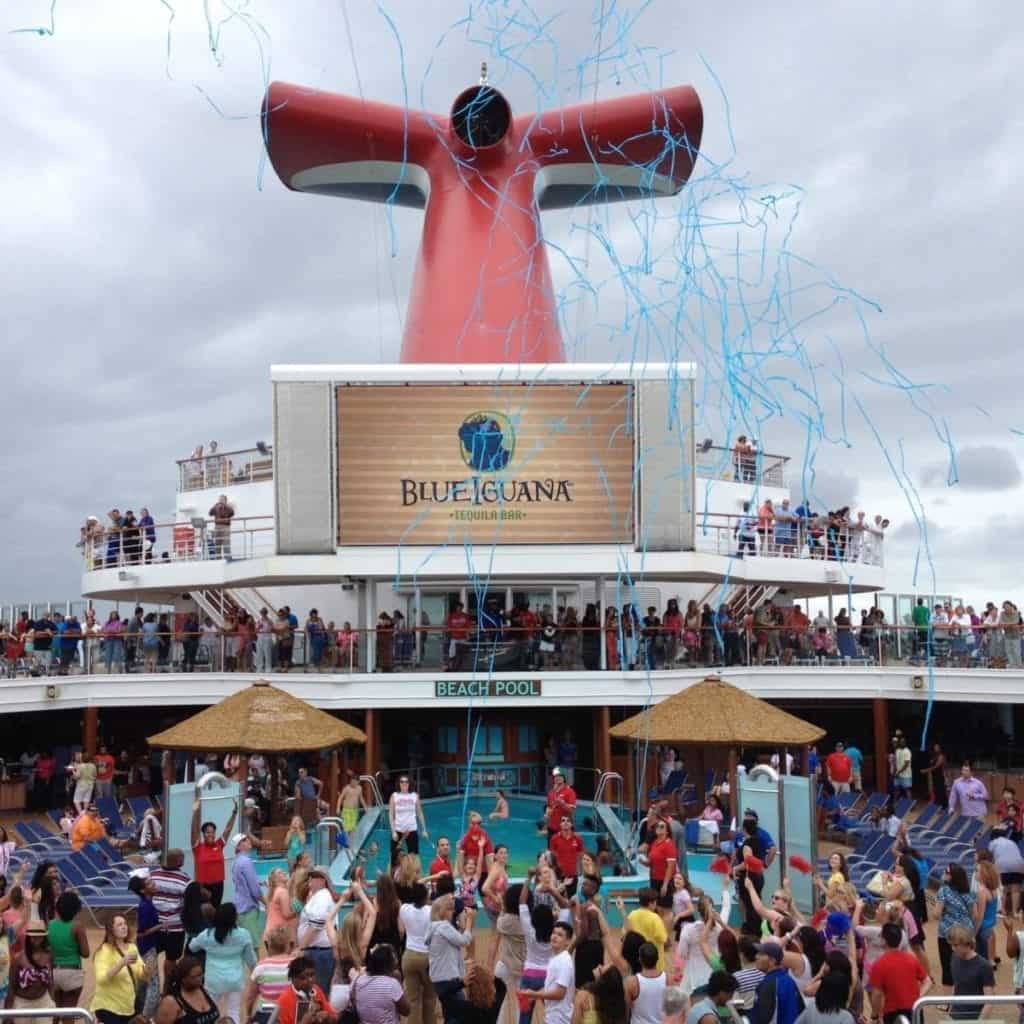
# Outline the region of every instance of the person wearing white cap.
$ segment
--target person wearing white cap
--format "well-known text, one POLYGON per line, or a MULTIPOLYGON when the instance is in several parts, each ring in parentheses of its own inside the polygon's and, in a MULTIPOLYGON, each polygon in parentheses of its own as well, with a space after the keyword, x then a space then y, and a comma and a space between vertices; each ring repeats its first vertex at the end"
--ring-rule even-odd
POLYGON ((239 833, 232 838, 235 848, 235 856, 232 866, 232 879, 234 886, 236 908, 238 912, 238 925, 248 931, 252 939, 254 949, 259 949, 262 939, 265 923, 263 912, 264 900, 259 881, 251 855, 253 844, 251 837, 246 833, 239 833))
POLYGON ((577 796, 572 787, 567 784, 563 770, 557 766, 552 769, 552 787, 547 796, 547 831, 549 840, 559 832, 562 817, 567 816, 572 820, 576 811, 577 796))

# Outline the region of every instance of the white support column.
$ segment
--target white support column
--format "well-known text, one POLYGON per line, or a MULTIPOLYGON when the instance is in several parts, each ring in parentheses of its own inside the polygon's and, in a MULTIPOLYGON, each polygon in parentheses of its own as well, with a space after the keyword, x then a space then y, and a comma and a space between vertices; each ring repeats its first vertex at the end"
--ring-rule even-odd
POLYGON ((414 591, 414 604, 413 615, 414 621, 410 624, 414 630, 415 648, 415 662, 417 666, 422 663, 422 659, 424 639, 424 635, 421 630, 422 616, 422 588, 417 586, 414 591))
POLYGON ((603 575, 597 578, 596 591, 596 601, 598 605, 599 643, 599 655, 600 659, 599 664, 602 671, 607 670, 607 650, 603 631, 604 619, 606 610, 604 606, 605 579, 603 575))
POLYGON ((506 615, 510 614, 513 606, 514 596, 513 587, 510 585, 505 587, 505 611, 506 615))
POLYGON ((366 670, 369 674, 375 671, 376 649, 376 640, 374 630, 376 625, 377 613, 377 584, 375 579, 368 579, 365 584, 366 590, 366 619, 364 624, 367 631, 365 636, 366 642, 366 654, 365 658, 366 670))

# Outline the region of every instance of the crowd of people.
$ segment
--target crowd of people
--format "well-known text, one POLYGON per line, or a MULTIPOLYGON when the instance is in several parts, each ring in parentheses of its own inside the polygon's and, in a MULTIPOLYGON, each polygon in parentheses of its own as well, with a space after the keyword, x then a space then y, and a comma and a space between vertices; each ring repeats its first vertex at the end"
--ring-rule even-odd
POLYGON ((852 563, 881 564, 885 532, 890 524, 889 519, 881 515, 870 518, 861 510, 852 515, 849 505, 823 513, 815 512, 809 501, 805 500, 794 508, 788 498, 776 503, 766 498, 758 505, 750 501, 743 502, 741 514, 735 518, 732 535, 736 543, 735 556, 805 557, 852 563))
MULTIPOLYGON (((717 1024, 741 1011, 754 1024, 849 1024, 907 1016, 917 998, 940 985, 945 993, 982 996, 995 990, 997 934, 1018 975, 1024 976, 1024 925, 1020 920, 1022 808, 1014 801, 1000 806, 989 847, 948 867, 936 892, 928 892, 928 864, 904 824, 893 832, 893 866, 869 882, 870 899, 853 884, 844 853, 832 852, 824 875, 813 875, 820 908, 806 918, 797 907, 787 878, 766 896, 765 873, 779 855, 777 845, 750 808, 728 829, 722 802, 709 792, 705 816, 718 825, 720 892, 703 891, 688 880, 679 853, 683 823, 658 801, 640 824, 639 859, 648 881, 629 911, 618 893, 608 898, 600 858, 576 831, 577 795, 559 767, 553 768, 536 859, 522 882, 509 878, 507 846, 491 841, 483 815, 472 810, 463 835, 431 837, 410 776, 400 774, 387 808, 391 865, 372 880, 357 865, 346 888, 337 890, 328 869, 311 861, 301 820, 290 829, 285 865, 260 882, 253 859, 264 842, 235 810, 222 828, 203 820, 201 803, 193 804, 190 873, 182 849, 170 849, 130 875, 137 914, 111 914, 98 941, 86 929, 81 900, 50 860, 10 870, 15 847, 0 830, 0 867, 4 876, 0 966, 8 962, 5 999, 15 1009, 78 1005, 89 988, 88 1006, 102 1024, 255 1022, 289 1024, 433 1024, 439 1015, 448 1024, 531 1024, 537 1014, 545 1024, 717 1024), (937 919, 937 940, 931 948, 923 930, 930 915, 937 919), (621 917, 621 929, 609 923, 612 905, 621 917), (234 896, 224 899, 229 875, 234 896)), ((92 841, 95 807, 87 804, 72 826, 73 844, 92 841)), ((850 772, 844 747, 839 743, 821 768, 830 779, 850 772)), ((227 759, 206 766, 231 773, 227 759)), ((955 1006, 952 1017, 977 1017, 955 1006)))
MULTIPOLYGON (((1023 635, 1021 614, 1014 602, 987 603, 982 615, 971 605, 934 604, 919 598, 906 625, 889 623, 881 606, 857 611, 840 608, 832 618, 820 607, 812 619, 799 603, 783 605, 765 599, 752 610, 688 601, 684 609, 673 597, 662 610, 650 605, 643 616, 633 603, 618 607, 587 603, 581 617, 575 607, 519 602, 507 611, 491 600, 474 616, 455 600, 443 622, 432 624, 426 612, 381 611, 371 636, 377 672, 434 665, 459 672, 484 662, 495 669, 599 671, 603 666, 610 670, 784 664, 885 663, 899 658, 951 666, 1021 667, 1023 635)), ((130 618, 111 611, 103 623, 89 607, 83 619, 57 612, 32 620, 25 610, 10 627, 0 622, 0 666, 6 673, 63 674, 79 666, 91 671, 221 670, 266 672, 355 670, 366 664, 367 636, 347 620, 339 627, 312 608, 302 621, 286 606, 253 614, 240 607, 227 610, 222 626, 197 611, 175 615, 136 608, 130 618)))
MULTIPOLYGON (((157 560, 165 563, 172 558, 167 550, 156 556, 157 536, 157 525, 148 508, 142 507, 138 516, 130 508, 123 512, 118 507, 109 510, 105 526, 96 516, 89 515, 81 528, 76 546, 82 550, 87 569, 112 568, 122 566, 150 565, 157 560)), ((236 514, 233 503, 222 493, 208 511, 208 524, 203 526, 197 540, 193 524, 182 524, 183 529, 190 532, 190 540, 181 551, 186 557, 195 558, 197 544, 206 546, 205 554, 210 558, 231 558, 232 522, 236 514)), ((176 553, 180 542, 175 538, 176 553)))

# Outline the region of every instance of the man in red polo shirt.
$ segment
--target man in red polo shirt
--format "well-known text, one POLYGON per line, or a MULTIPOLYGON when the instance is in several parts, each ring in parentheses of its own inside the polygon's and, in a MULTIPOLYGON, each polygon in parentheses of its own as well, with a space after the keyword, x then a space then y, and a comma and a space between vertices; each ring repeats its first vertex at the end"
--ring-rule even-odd
POLYGON ((483 858, 481 866, 482 871, 489 867, 490 859, 493 855, 493 844, 482 823, 482 817, 478 812, 472 811, 469 816, 469 826, 466 832, 460 840, 458 846, 458 857, 460 866, 468 859, 483 858), (483 846, 479 845, 482 838, 483 846))
POLYGON ((565 890, 566 896, 571 898, 575 893, 579 871, 580 857, 584 849, 584 845, 579 835, 574 831, 572 819, 568 815, 562 814, 559 831, 549 839, 549 847, 555 858, 556 862, 566 884, 565 890))
POLYGON ((548 809, 547 822, 549 842, 560 830, 562 816, 566 815, 573 821, 578 797, 572 787, 566 784, 564 774, 560 768, 556 767, 552 771, 552 787, 547 796, 547 805, 548 809))
POLYGON ((454 875, 453 867, 450 856, 450 840, 447 836, 442 836, 437 839, 436 846, 436 856, 431 862, 429 868, 429 876, 435 876, 440 875, 445 873, 454 875))
POLYGON ((886 1024, 893 1024, 900 1014, 912 1018, 912 1009, 917 1000, 928 992, 932 985, 932 981, 914 954, 899 948, 904 938, 900 926, 890 923, 882 926, 880 935, 887 949, 872 965, 867 979, 870 987, 871 1003, 875 1018, 882 1017, 886 1024))
POLYGON ((225 878, 224 848, 228 839, 232 835, 238 811, 237 803, 233 809, 221 836, 217 836, 216 825, 208 820, 200 825, 201 801, 197 799, 193 803, 192 835, 193 869, 193 879, 210 892, 210 901, 216 908, 222 903, 225 878))
POLYGON ((852 775, 853 765, 852 759, 846 754, 843 742, 836 742, 834 752, 827 757, 825 762, 828 778, 832 784, 836 793, 849 792, 852 775))

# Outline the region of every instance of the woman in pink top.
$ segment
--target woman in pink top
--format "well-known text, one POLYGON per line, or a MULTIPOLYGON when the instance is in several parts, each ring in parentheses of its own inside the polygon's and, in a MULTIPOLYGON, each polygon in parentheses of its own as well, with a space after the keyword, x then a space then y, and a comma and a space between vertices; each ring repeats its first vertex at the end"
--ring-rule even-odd
POLYGON ((345 621, 341 630, 337 632, 336 636, 338 667, 344 671, 359 664, 358 650, 359 634, 352 627, 350 621, 345 621))
POLYGON ((289 877, 283 869, 277 868, 270 872, 267 881, 267 919, 263 937, 265 943, 270 932, 279 926, 284 928, 294 940, 296 933, 298 915, 294 910, 289 892, 289 877))

